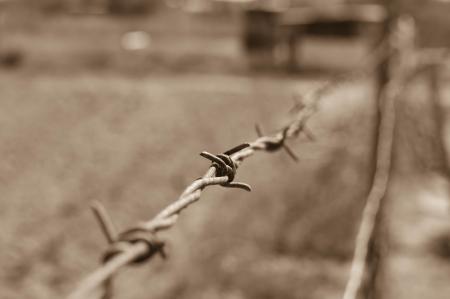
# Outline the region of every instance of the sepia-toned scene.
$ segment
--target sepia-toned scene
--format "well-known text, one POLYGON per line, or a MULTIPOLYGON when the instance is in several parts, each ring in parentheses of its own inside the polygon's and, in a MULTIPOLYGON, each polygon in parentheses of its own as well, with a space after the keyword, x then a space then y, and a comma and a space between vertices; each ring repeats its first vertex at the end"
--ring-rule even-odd
POLYGON ((450 289, 450 0, 0 0, 0 274, 0 298, 78 299, 449 299, 450 289))

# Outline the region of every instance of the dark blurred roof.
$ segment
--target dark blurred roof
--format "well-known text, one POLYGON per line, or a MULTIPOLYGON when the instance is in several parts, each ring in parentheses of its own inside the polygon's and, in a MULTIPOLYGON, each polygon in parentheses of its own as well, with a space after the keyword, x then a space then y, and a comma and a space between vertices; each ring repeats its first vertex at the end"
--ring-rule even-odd
POLYGON ((381 22, 386 16, 386 11, 384 7, 378 4, 349 3, 345 4, 315 5, 308 5, 295 7, 291 7, 285 10, 282 16, 282 22, 286 24, 290 24, 309 23, 318 19, 340 21, 349 20, 363 22, 381 22))
POLYGON ((351 20, 363 22, 378 22, 382 20, 386 17, 386 11, 379 1, 373 0, 284 0, 214 0, 224 2, 233 3, 241 6, 242 9, 258 9, 282 13, 282 23, 289 24, 293 24, 310 23, 318 19, 339 21, 344 20, 351 20))

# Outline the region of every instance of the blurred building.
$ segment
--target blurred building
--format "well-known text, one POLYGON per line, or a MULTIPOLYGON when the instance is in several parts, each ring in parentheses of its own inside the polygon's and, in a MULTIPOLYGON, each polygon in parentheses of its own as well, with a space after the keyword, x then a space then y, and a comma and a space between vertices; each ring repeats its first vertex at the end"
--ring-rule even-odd
POLYGON ((243 45, 252 63, 257 66, 263 64, 270 66, 276 64, 282 64, 291 69, 295 69, 298 65, 297 58, 297 47, 303 36, 310 35, 349 37, 355 37, 369 27, 373 27, 380 24, 386 17, 385 7, 379 1, 371 0, 349 0, 345 1, 329 0, 220 0, 240 7, 243 13, 243 33, 242 37, 243 45))
MULTIPOLYGON (((164 3, 163 1, 155 0, 36 0, 30 5, 46 13, 56 13, 60 12, 79 13, 91 13, 102 14, 106 13, 119 14, 146 14, 154 11, 159 7, 161 7, 164 3)), ((30 4, 23 3, 29 7, 30 4)))

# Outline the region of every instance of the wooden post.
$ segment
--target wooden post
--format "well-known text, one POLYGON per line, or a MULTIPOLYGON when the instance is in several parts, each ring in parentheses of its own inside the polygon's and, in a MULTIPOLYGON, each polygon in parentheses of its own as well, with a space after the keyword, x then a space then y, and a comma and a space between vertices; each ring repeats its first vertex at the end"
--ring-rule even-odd
MULTIPOLYGON (((394 101, 394 107, 406 84, 409 76, 414 66, 415 28, 414 20, 408 16, 399 17, 398 8, 392 4, 388 9, 389 15, 385 29, 386 55, 381 64, 378 71, 378 89, 377 93, 379 106, 384 105, 386 101, 394 101)), ((386 286, 384 283, 386 280, 386 258, 389 244, 388 225, 388 221, 386 214, 389 203, 383 197, 380 204, 373 235, 369 245, 367 276, 366 283, 362 293, 364 299, 382 299, 386 297, 386 286)), ((377 145, 381 141, 377 139, 377 145)), ((386 193, 384 197, 388 196, 386 193)))
POLYGON ((445 137, 445 124, 446 126, 445 117, 445 111, 443 111, 443 103, 441 102, 440 89, 440 61, 433 61, 428 67, 428 77, 429 81, 430 97, 433 101, 434 115, 435 126, 437 130, 439 141, 439 147, 440 154, 445 162, 441 170, 448 179, 450 179, 450 149, 446 143, 445 137))
MULTIPOLYGON (((377 44, 381 49, 381 58, 375 68, 375 81, 376 86, 374 106, 375 115, 374 118, 374 125, 372 155, 373 164, 371 168, 373 182, 375 180, 377 153, 377 149, 379 145, 380 128, 381 120, 382 102, 383 93, 391 79, 390 72, 392 57, 392 49, 390 41, 391 37, 391 31, 395 18, 393 12, 392 5, 389 1, 385 1, 387 16, 382 25, 379 40, 377 44)), ((386 242, 386 232, 384 206, 385 205, 381 204, 379 213, 378 213, 373 237, 370 242, 367 260, 367 280, 361 291, 361 297, 365 299, 381 299, 383 286, 382 283, 382 258, 385 250, 386 242)))

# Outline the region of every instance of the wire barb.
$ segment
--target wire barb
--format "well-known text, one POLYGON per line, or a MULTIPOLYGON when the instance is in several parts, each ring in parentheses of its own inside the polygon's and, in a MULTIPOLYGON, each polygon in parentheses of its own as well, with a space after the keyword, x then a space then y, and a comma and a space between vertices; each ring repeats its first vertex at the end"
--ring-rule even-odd
POLYGON ((299 159, 292 149, 284 142, 288 138, 287 134, 290 128, 289 126, 285 127, 282 131, 281 133, 281 137, 277 138, 265 138, 264 135, 263 131, 260 125, 259 124, 255 124, 255 129, 258 136, 259 137, 265 140, 263 140, 265 147, 266 151, 272 152, 277 151, 282 148, 286 151, 289 156, 296 162, 300 161, 299 160, 299 159))
POLYGON ((114 225, 112 222, 111 218, 102 204, 98 201, 94 201, 91 206, 91 208, 96 218, 99 223, 103 233, 110 244, 114 242, 117 238, 117 233, 114 225))
POLYGON ((292 98, 293 104, 291 108, 289 109, 289 113, 296 114, 297 114, 305 108, 306 108, 306 104, 304 102, 303 96, 299 94, 294 94, 292 98))
POLYGON ((127 247, 131 245, 139 242, 145 244, 147 248, 147 250, 130 261, 130 263, 135 265, 140 264, 145 262, 156 254, 159 254, 164 260, 167 256, 167 255, 164 249, 166 243, 160 240, 152 233, 146 229, 138 227, 133 227, 119 234, 117 241, 112 244, 105 253, 103 257, 103 263, 106 263, 117 255, 126 251, 127 247))
MULTIPOLYGON (((94 201, 91 206, 91 208, 108 242, 111 247, 117 240, 118 235, 116 229, 111 219, 104 206, 98 201, 94 201)), ((103 282, 103 291, 102 299, 109 299, 112 297, 113 287, 112 282, 113 284, 113 275, 103 282)))
POLYGON ((216 170, 216 176, 221 177, 227 177, 227 181, 219 185, 226 187, 242 189, 249 192, 251 191, 251 186, 245 183, 239 182, 233 182, 235 177, 238 165, 230 156, 250 146, 250 144, 246 143, 238 146, 227 151, 222 154, 214 155, 208 152, 204 151, 199 154, 203 157, 211 161, 213 166, 216 170))

